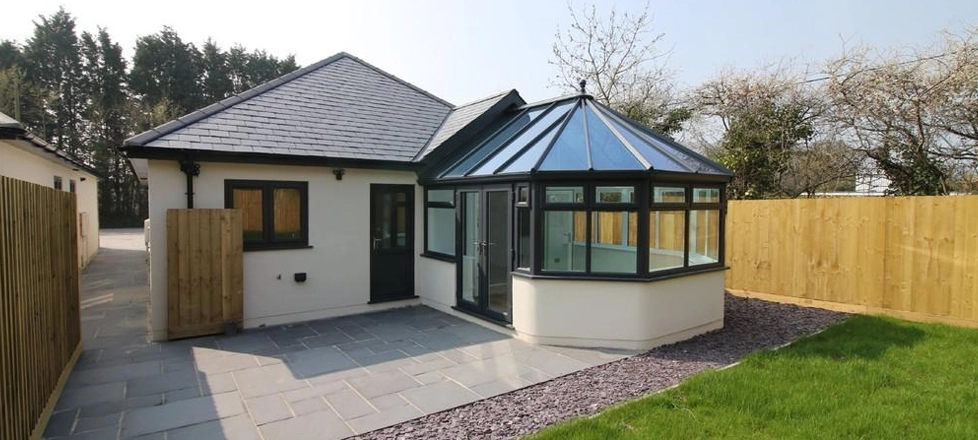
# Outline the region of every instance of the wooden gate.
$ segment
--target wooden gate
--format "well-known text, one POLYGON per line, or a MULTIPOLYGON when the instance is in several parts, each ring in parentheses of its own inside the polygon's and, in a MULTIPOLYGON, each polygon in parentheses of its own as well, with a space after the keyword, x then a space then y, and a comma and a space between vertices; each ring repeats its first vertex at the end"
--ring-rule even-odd
POLYGON ((174 339, 223 333, 227 322, 240 327, 243 319, 243 307, 242 214, 240 210, 224 209, 170 209, 167 213, 167 243, 168 339, 174 339))

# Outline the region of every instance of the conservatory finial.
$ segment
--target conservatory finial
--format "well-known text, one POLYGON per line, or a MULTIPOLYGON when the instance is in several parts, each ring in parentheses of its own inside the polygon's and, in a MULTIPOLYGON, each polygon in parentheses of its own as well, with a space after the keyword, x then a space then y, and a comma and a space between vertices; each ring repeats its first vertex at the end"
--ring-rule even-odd
POLYGON ((581 94, 585 94, 586 92, 586 81, 585 79, 581 79, 579 83, 580 88, 580 92, 581 94))

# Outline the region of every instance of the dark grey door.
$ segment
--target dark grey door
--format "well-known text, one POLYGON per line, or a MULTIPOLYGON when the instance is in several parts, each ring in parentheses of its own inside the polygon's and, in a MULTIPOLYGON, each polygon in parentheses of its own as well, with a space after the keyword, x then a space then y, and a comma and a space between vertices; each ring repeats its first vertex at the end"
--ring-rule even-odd
POLYGON ((512 257, 511 223, 511 194, 509 188, 487 188, 487 189, 460 190, 461 211, 460 209, 461 241, 458 289, 458 306, 496 320, 511 322, 511 263, 512 257))
POLYGON ((414 185, 405 185, 371 184, 370 239, 369 243, 371 254, 370 272, 371 286, 370 303, 410 298, 414 297, 414 185))

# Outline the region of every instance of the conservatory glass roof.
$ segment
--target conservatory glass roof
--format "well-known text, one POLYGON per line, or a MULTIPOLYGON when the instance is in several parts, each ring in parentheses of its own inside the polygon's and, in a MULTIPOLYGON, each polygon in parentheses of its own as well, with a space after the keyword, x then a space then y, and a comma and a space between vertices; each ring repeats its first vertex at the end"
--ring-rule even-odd
POLYGON ((728 170, 697 153, 624 117, 594 100, 588 95, 583 94, 537 104, 530 104, 522 107, 499 127, 474 140, 475 146, 470 152, 437 172, 437 177, 446 179, 573 171, 653 171, 731 176, 728 170))

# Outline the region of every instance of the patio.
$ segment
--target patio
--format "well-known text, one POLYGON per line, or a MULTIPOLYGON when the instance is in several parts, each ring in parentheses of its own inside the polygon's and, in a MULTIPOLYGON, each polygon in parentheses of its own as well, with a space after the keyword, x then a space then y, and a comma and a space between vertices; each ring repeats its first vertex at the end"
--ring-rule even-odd
POLYGON ((248 331, 233 337, 208 337, 164 343, 146 343, 147 291, 142 231, 111 231, 102 235, 103 249, 83 275, 82 313, 85 350, 68 383, 45 434, 47 438, 125 439, 129 438, 178 439, 332 439, 363 433, 507 392, 629 356, 630 352, 538 346, 518 341, 475 324, 422 306, 248 331))

